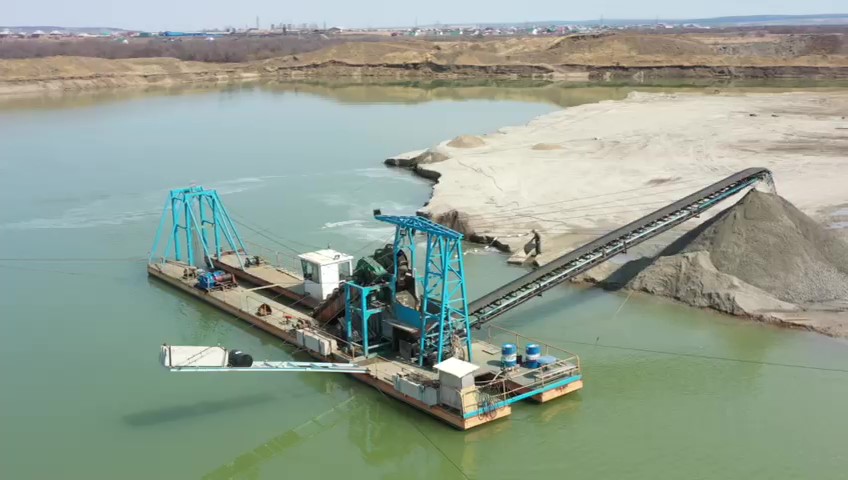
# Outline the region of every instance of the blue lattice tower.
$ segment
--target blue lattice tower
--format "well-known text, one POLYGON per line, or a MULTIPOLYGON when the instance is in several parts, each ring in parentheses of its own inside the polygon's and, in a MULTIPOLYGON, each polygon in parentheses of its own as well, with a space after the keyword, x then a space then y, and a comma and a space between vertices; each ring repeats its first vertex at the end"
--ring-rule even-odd
MULTIPOLYGON (((376 214, 375 219, 396 225, 395 248, 394 254, 396 258, 401 250, 408 252, 411 268, 415 268, 415 249, 414 238, 417 232, 423 233, 426 239, 425 272, 423 277, 416 277, 416 292, 422 292, 417 322, 420 334, 420 347, 419 364, 423 364, 425 358, 431 353, 436 353, 436 363, 441 362, 453 336, 464 337, 469 359, 471 359, 471 339, 467 303, 467 296, 462 249, 462 234, 422 217, 414 216, 391 216, 376 214)), ((395 299, 398 274, 398 261, 395 261, 392 292, 395 299)), ((396 305, 396 311, 404 309, 396 305)))
POLYGON ((240 266, 244 268, 243 257, 247 254, 244 244, 223 203, 215 190, 207 190, 200 186, 194 186, 188 188, 171 190, 165 204, 160 222, 149 257, 149 262, 153 262, 154 256, 166 260, 173 254, 173 260, 195 266, 195 258, 194 244, 197 239, 208 267, 212 267, 210 259, 220 257, 226 245, 237 255, 240 266), (160 256, 159 247, 162 236, 167 230, 167 241, 160 256), (207 231, 211 229, 211 238, 207 231))

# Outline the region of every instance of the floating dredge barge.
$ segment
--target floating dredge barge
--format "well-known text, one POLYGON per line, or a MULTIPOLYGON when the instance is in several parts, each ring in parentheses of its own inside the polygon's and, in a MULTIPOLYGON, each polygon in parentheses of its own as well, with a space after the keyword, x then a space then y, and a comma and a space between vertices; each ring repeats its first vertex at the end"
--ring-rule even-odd
POLYGON ((328 248, 300 255, 301 273, 270 265, 265 259, 250 255, 216 191, 195 187, 170 191, 147 269, 148 274, 308 352, 317 362, 252 362, 249 356, 217 347, 162 347, 163 363, 173 371, 294 371, 347 373, 392 397, 463 430, 510 415, 512 404, 525 399, 546 402, 583 388, 581 360, 572 353, 485 323, 527 300, 641 242, 700 214, 720 201, 771 176, 767 170, 749 168, 575 250, 539 270, 532 272, 469 304, 467 297, 461 234, 420 216, 390 216, 375 210, 375 219, 395 226, 394 242, 359 260, 328 248), (424 252, 417 251, 416 240, 424 240, 424 252), (472 336, 472 325, 480 329, 472 336))

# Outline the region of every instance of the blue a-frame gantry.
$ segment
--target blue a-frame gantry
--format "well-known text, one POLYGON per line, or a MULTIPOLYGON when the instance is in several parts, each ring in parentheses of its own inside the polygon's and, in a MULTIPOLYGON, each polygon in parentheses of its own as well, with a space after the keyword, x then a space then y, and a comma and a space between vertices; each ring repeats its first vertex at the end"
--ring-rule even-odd
POLYGON ((396 216, 376 214, 375 219, 397 226, 394 243, 394 264, 392 288, 393 305, 397 319, 405 320, 405 316, 398 311, 407 308, 397 302, 398 257, 402 251, 406 254, 411 268, 415 273, 416 257, 415 234, 421 232, 426 238, 425 269, 423 277, 415 276, 416 292, 421 292, 419 315, 416 326, 420 331, 420 347, 419 364, 422 365, 427 354, 437 351, 436 364, 443 360, 444 350, 454 336, 464 337, 468 355, 467 360, 471 361, 471 335, 468 314, 466 284, 464 270, 462 244, 463 234, 419 216, 396 216))
POLYGON ((160 222, 149 257, 150 264, 156 257, 164 260, 170 258, 173 252, 173 260, 197 267, 195 259, 195 241, 201 247, 205 265, 212 268, 211 259, 220 257, 226 245, 235 253, 242 269, 247 252, 236 228, 216 191, 198 186, 193 186, 188 188, 171 190, 165 204, 160 222), (167 235, 167 241, 160 255, 159 247, 163 233, 167 235))

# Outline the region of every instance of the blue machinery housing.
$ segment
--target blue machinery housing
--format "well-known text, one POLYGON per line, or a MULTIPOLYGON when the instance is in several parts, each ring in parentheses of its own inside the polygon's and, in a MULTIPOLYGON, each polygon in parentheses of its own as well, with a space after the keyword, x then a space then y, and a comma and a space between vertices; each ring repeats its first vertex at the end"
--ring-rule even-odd
MULTIPOLYGON (((427 354, 436 353, 435 364, 445 359, 445 350, 454 337, 464 338, 470 361, 471 342, 466 283, 464 271, 461 234, 422 217, 414 216, 395 216, 376 214, 375 219, 394 225, 396 229, 393 251, 395 258, 390 286, 391 292, 391 312, 396 320, 418 329, 420 333, 420 346, 419 365, 423 365, 427 354), (422 290, 420 309, 415 309, 397 302, 397 287, 400 273, 397 258, 404 254, 411 265, 415 291, 422 290), (424 234, 426 241, 424 277, 415 277, 416 253, 415 237, 418 232, 424 234)), ((362 286, 349 281, 345 286, 346 305, 345 316, 347 340, 352 342, 352 330, 354 322, 361 322, 363 334, 363 348, 365 356, 369 355, 368 331, 371 316, 384 313, 385 307, 369 308, 368 296, 377 292, 386 285, 362 286)))

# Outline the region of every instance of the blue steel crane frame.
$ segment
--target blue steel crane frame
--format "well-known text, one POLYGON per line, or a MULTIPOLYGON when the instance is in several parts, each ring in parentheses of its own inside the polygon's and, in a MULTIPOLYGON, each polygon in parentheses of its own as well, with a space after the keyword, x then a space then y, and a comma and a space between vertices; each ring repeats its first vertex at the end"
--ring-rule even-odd
POLYGON ((425 271, 423 277, 415 277, 416 287, 420 283, 423 288, 423 296, 419 315, 420 347, 419 364, 423 365, 425 354, 433 350, 437 353, 437 363, 442 361, 445 343, 455 335, 464 336, 469 360, 472 354, 466 283, 464 268, 462 245, 463 234, 419 216, 394 216, 377 214, 375 219, 397 226, 393 249, 395 257, 392 286, 392 299, 396 298, 398 274, 398 255, 402 251, 407 253, 411 268, 415 271, 415 235, 419 232, 426 235, 425 271), (428 332, 430 324, 439 326, 436 332, 428 332))
POLYGON ((157 254, 163 233, 166 229, 170 210, 171 226, 167 241, 160 257, 163 260, 168 258, 173 248, 174 260, 195 266, 194 238, 197 234, 207 266, 211 267, 212 252, 216 259, 221 256, 224 247, 223 236, 227 244, 236 254, 241 268, 245 268, 243 258, 248 252, 217 191, 210 189, 205 189, 201 186, 193 186, 187 188, 170 190, 148 260, 151 264, 157 254), (214 243, 210 244, 206 227, 212 227, 212 239, 214 243), (185 256, 183 252, 183 240, 181 230, 185 232, 185 256), (210 253, 210 247, 215 250, 210 253))

